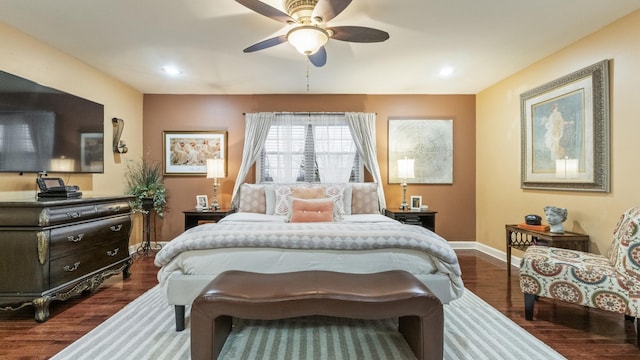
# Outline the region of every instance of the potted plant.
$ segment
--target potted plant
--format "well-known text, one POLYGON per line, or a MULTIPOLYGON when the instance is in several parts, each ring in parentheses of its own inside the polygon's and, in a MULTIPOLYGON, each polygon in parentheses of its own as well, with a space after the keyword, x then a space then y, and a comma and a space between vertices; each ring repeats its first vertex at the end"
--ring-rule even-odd
POLYGON ((127 166, 125 175, 126 183, 126 194, 135 196, 131 203, 133 212, 138 212, 146 214, 152 209, 162 219, 167 204, 166 193, 166 189, 163 180, 161 166, 159 162, 153 162, 143 158, 138 162, 130 162, 127 166))

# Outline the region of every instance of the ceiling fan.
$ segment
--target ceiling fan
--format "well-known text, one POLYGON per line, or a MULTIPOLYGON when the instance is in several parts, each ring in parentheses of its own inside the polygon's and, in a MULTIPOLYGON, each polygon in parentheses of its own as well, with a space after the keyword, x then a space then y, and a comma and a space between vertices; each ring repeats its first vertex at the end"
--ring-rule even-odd
POLYGON ((310 62, 317 67, 325 66, 327 59, 327 54, 324 45, 331 39, 352 42, 366 43, 386 41, 389 37, 389 33, 381 30, 358 26, 345 26, 327 27, 327 22, 337 16, 350 4, 352 0, 283 0, 287 13, 279 10, 259 0, 235 0, 240 4, 260 14, 275 20, 292 26, 286 34, 264 40, 248 47, 242 51, 247 53, 265 49, 288 41, 301 53, 307 56, 310 62))

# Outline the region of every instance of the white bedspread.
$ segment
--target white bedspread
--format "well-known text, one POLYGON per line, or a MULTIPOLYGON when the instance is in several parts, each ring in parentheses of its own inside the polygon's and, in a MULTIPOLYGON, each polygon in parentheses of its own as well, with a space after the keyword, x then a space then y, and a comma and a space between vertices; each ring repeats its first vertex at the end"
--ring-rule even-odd
POLYGON ((216 275, 225 270, 240 270, 270 273, 313 269, 359 273, 367 273, 397 269, 411 272, 419 278, 433 274, 444 275, 450 280, 449 299, 460 297, 464 287, 456 254, 445 239, 434 233, 419 226, 402 224, 382 215, 346 215, 343 221, 332 223, 286 223, 284 217, 244 213, 234 213, 215 224, 205 224, 189 229, 164 246, 156 256, 155 263, 162 268, 158 274, 159 283, 164 287, 174 275, 216 275))

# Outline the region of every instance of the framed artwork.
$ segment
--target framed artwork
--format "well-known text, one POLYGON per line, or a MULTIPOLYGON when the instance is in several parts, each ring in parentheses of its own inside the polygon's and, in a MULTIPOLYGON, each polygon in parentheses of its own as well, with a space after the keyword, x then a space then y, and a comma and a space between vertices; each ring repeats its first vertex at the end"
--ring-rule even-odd
POLYGON ((163 131, 163 171, 164 175, 206 175, 206 160, 216 158, 224 159, 224 168, 226 174, 227 164, 227 131, 163 131))
POLYGON ((208 209, 209 205, 208 204, 208 199, 207 195, 197 195, 196 198, 196 206, 197 208, 208 209))
POLYGON ((82 171, 97 172, 103 171, 104 162, 103 149, 104 137, 102 133, 81 133, 80 152, 80 165, 82 171))
POLYGON ((422 196, 411 196, 410 199, 410 209, 413 210, 420 210, 422 205, 422 196))
POLYGON ((595 64, 521 94, 521 188, 526 189, 540 189, 603 192, 610 192, 609 155, 609 80, 608 59, 595 64))
POLYGON ((406 184, 453 184, 453 119, 394 119, 390 118, 388 124, 388 184, 401 183, 403 179, 398 176, 398 159, 414 159, 413 178, 406 178, 406 184))

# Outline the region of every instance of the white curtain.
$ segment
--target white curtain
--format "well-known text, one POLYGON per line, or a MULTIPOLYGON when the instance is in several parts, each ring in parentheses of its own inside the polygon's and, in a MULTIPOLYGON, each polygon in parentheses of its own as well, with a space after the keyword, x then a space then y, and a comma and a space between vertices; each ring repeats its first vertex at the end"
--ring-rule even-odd
POLYGON ((352 135, 359 153, 364 162, 364 166, 369 170, 378 186, 378 197, 380 210, 386 208, 386 204, 382 182, 381 174, 377 159, 376 140, 376 113, 356 113, 350 112, 345 114, 347 121, 350 127, 352 135))
POLYGON ((281 113, 276 116, 269 133, 269 138, 275 140, 266 144, 268 151, 265 160, 269 165, 269 173, 272 178, 274 183, 292 183, 296 181, 301 171, 303 171, 303 166, 305 143, 305 130, 306 122, 300 120, 300 115, 293 113, 281 113))
POLYGON ((310 119, 313 125, 314 134, 315 154, 319 176, 322 183, 343 183, 348 182, 354 165, 355 156, 357 149, 345 118, 345 114, 329 113, 315 114, 310 115, 310 119))
POLYGON ((242 161, 233 190, 232 197, 232 209, 238 208, 239 203, 239 199, 236 195, 241 185, 244 181, 248 173, 262 150, 270 128, 275 117, 275 113, 249 113, 245 115, 245 141, 243 151, 242 161))
MULTIPOLYGON (((374 180, 377 184, 379 196, 378 195, 380 209, 386 208, 386 204, 379 165, 378 165, 376 145, 376 117, 375 113, 345 113, 345 117, 351 132, 355 146, 362 159, 364 165, 372 175, 374 180)), ((263 148, 268 134, 272 125, 275 121, 276 113, 252 113, 245 116, 245 141, 242 161, 232 195, 232 208, 237 208, 239 204, 239 198, 236 196, 241 185, 244 181, 251 167, 255 162, 263 148)), ((292 169, 300 164, 292 160, 291 164, 296 164, 292 169)), ((292 116, 297 115, 293 112, 292 116)))

